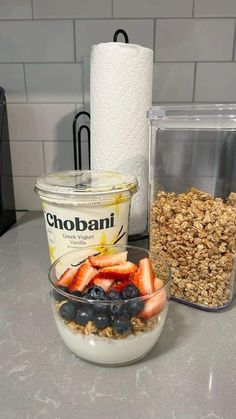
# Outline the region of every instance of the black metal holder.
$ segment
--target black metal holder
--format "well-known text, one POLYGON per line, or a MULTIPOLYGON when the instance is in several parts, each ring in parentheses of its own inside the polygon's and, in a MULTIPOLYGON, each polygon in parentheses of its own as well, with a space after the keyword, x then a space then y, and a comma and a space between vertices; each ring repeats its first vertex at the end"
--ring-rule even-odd
POLYGON ((90 115, 88 112, 84 111, 79 111, 75 116, 73 122, 73 141, 74 163, 74 169, 77 170, 82 170, 82 143, 81 145, 82 137, 82 131, 84 130, 87 132, 88 144, 89 170, 91 167, 91 148, 90 133, 90 129, 88 125, 83 124, 79 127, 78 132, 78 142, 77 139, 77 124, 78 118, 82 115, 86 115, 90 120, 90 115))
POLYGON ((117 42, 118 37, 121 33, 124 37, 125 41, 125 43, 129 43, 129 40, 127 32, 122 29, 118 29, 114 34, 113 38, 113 42, 117 42))

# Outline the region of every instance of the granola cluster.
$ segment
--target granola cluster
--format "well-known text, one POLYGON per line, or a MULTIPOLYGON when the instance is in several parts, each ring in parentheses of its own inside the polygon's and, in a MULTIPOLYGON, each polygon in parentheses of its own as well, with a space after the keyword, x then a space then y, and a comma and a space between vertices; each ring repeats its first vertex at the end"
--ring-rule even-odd
POLYGON ((152 206, 151 214, 150 249, 161 254, 172 268, 172 279, 171 292, 173 296, 201 305, 212 307, 218 307, 226 305, 231 297, 236 249, 236 193, 232 193, 225 204, 221 198, 214 199, 211 195, 198 189, 193 188, 186 192, 178 194, 161 191, 157 194, 156 199, 152 206))
MULTIPOLYGON (((85 326, 80 325, 72 321, 68 321, 64 320, 65 325, 71 329, 74 333, 79 333, 82 335, 97 335, 101 337, 105 337, 115 339, 122 339, 127 337, 127 335, 122 335, 115 332, 112 327, 107 327, 103 329, 99 329, 94 325, 93 321, 89 321, 85 326)), ((158 314, 147 320, 140 318, 136 316, 131 318, 132 330, 133 335, 137 335, 142 332, 147 332, 153 330, 157 324, 159 320, 158 314)), ((62 301, 61 303, 57 303, 56 306, 58 312, 60 307, 66 301, 62 301)))

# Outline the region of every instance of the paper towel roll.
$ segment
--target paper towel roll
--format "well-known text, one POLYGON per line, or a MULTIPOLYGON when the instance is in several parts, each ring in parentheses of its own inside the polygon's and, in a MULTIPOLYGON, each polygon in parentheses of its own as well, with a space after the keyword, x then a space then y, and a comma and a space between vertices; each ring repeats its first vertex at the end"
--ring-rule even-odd
POLYGON ((91 58, 90 93, 91 128, 91 168, 95 170, 117 170, 131 174, 137 177, 139 185, 139 190, 132 198, 129 234, 139 234, 145 231, 147 224, 148 169, 148 123, 146 117, 146 113, 152 101, 153 50, 138 45, 110 42, 112 43, 104 43, 93 46, 91 58))

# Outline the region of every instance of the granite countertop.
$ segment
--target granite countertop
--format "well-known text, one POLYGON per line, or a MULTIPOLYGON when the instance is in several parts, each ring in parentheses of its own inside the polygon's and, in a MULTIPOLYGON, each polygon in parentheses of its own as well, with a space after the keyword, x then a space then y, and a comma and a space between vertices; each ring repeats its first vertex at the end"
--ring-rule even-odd
POLYGON ((79 359, 64 346, 54 324, 49 303, 47 273, 49 266, 46 235, 42 215, 36 212, 25 214, 11 230, 1 237, 0 244, 0 419, 100 419, 236 419, 236 301, 232 303, 231 308, 219 313, 206 313, 171 301, 166 323, 159 342, 148 357, 128 367, 112 368, 97 367, 79 359))

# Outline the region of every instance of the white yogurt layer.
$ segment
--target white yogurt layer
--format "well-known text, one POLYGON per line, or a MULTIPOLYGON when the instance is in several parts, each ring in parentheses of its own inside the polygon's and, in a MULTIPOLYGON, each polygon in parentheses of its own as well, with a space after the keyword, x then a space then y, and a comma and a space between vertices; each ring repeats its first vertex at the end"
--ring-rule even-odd
POLYGON ((158 321, 154 329, 148 332, 143 332, 137 335, 130 335, 126 338, 117 340, 110 338, 100 337, 96 335, 84 335, 74 332, 66 326, 64 322, 54 309, 54 316, 59 333, 67 347, 79 357, 80 357, 91 362, 112 365, 125 364, 140 358, 150 351, 154 346, 158 340, 163 328, 168 308, 166 307, 158 317, 158 321))

